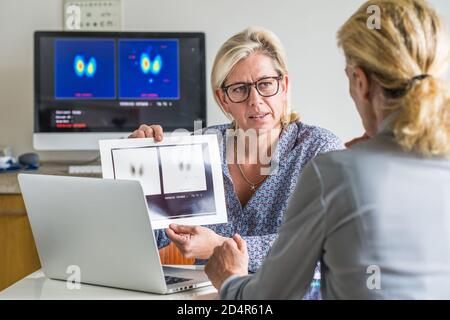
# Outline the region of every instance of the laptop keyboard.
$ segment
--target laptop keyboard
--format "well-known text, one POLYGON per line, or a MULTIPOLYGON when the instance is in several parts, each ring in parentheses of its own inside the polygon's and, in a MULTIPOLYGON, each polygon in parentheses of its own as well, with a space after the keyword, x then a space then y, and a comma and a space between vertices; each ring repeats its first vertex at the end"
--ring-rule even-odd
POLYGON ((183 278, 170 276, 165 276, 165 281, 167 285, 169 285, 177 283, 184 282, 192 280, 192 279, 187 278, 183 278))

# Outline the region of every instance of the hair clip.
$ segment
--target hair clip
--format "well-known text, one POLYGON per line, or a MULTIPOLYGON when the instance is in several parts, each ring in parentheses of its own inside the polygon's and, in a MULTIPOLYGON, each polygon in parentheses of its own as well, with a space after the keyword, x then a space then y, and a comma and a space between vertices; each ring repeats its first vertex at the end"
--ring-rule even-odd
POLYGON ((418 75, 412 78, 411 81, 417 81, 415 80, 419 81, 423 80, 431 76, 427 74, 420 74, 422 75, 418 75))

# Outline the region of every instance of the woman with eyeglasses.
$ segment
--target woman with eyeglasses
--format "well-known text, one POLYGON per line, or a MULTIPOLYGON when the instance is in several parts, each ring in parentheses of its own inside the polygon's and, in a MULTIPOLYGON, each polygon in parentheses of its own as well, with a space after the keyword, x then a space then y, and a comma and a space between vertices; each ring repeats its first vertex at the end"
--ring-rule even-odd
POLYGON ((331 152, 317 157, 306 166, 291 201, 277 239, 263 264, 254 276, 247 276, 247 251, 245 241, 238 235, 216 248, 206 267, 206 272, 224 299, 300 299, 311 282, 317 260, 321 260, 322 292, 324 298, 335 299, 450 299, 450 92, 448 84, 443 79, 450 58, 449 41, 446 28, 433 9, 424 0, 372 0, 363 4, 338 32, 338 41, 346 57, 346 73, 349 80, 350 92, 361 118, 369 140, 358 143, 348 150, 331 152), (367 28, 368 10, 369 6, 377 6, 381 14, 381 28, 367 28))
MULTIPOLYGON (((228 219, 228 224, 204 226, 191 226, 171 225, 165 232, 156 232, 159 247, 167 246, 172 240, 185 257, 196 257, 199 263, 204 263, 203 259, 208 259, 215 248, 237 233, 241 234, 247 242, 250 259, 248 270, 253 273, 258 269, 277 236, 289 198, 292 193, 304 166, 316 155, 341 148, 342 144, 336 136, 327 130, 300 122, 297 114, 290 111, 289 78, 284 51, 278 37, 264 28, 251 27, 233 36, 224 43, 218 52, 212 69, 211 84, 216 102, 232 123, 207 128, 204 132, 215 132, 225 138, 220 139, 222 154, 222 163, 228 219)), ((158 141, 162 140, 163 130, 159 125, 141 125, 130 137, 153 137, 158 141)), ((304 298, 319 298, 320 271, 317 267, 315 280, 304 298)))

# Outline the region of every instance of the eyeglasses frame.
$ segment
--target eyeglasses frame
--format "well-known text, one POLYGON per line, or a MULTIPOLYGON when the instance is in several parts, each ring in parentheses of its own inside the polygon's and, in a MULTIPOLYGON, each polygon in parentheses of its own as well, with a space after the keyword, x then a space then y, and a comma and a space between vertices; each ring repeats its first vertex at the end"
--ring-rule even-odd
POLYGON ((274 96, 279 92, 279 88, 280 86, 279 81, 283 79, 283 75, 277 75, 279 76, 264 77, 254 82, 249 82, 251 83, 245 82, 239 82, 231 84, 227 86, 222 86, 221 88, 222 90, 230 100, 231 102, 236 103, 242 103, 248 100, 250 96, 250 91, 252 90, 249 90, 247 96, 244 100, 240 101, 233 101, 229 95, 228 90, 231 87, 239 84, 244 85, 246 85, 250 87, 255 87, 256 90, 260 96, 265 97, 270 97, 274 96), (257 86, 257 83, 261 81, 267 79, 272 79, 277 80, 277 89, 274 94, 268 95, 262 95, 257 86))

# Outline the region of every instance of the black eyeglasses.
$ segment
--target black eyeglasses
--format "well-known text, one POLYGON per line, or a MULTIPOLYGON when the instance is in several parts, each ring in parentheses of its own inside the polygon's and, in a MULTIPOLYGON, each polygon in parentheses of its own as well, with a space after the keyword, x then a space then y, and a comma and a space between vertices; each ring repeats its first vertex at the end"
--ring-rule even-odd
POLYGON ((263 97, 269 97, 273 96, 277 94, 279 90, 279 81, 284 77, 280 75, 281 76, 265 77, 260 79, 254 82, 250 83, 245 83, 243 82, 239 83, 235 83, 227 86, 223 86, 222 89, 231 101, 235 103, 240 103, 246 101, 249 97, 252 85, 254 86, 258 93, 263 97))

